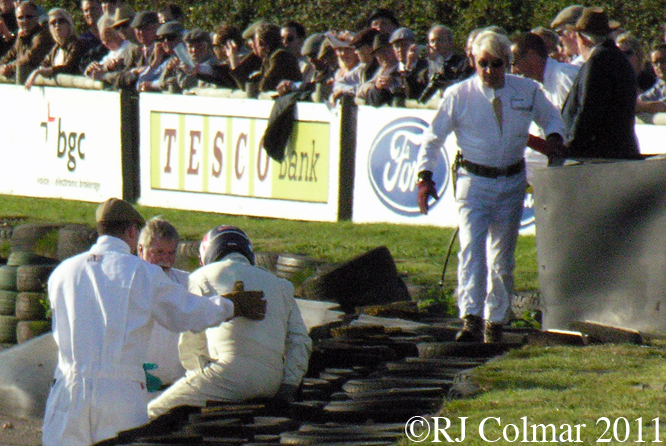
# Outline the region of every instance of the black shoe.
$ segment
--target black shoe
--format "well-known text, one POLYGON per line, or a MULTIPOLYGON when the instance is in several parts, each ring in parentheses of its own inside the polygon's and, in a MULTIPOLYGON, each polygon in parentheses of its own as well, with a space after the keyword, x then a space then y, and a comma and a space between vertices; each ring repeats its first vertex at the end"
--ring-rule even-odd
POLYGON ((472 315, 466 315, 464 318, 464 325, 461 331, 458 332, 455 339, 456 342, 483 342, 483 320, 481 317, 472 315))
POLYGON ((486 321, 483 337, 485 343, 502 343, 503 325, 500 323, 493 323, 486 321))

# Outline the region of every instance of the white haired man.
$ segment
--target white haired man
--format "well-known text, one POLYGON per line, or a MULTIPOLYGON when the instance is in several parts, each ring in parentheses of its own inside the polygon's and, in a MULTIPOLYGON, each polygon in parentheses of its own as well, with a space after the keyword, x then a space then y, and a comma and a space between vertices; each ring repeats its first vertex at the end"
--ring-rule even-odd
MULTIPOLYGON (((172 281, 188 288, 189 272, 172 267, 176 260, 177 248, 180 238, 176 228, 166 220, 160 217, 155 217, 147 221, 139 236, 137 251, 138 256, 149 263, 160 266, 164 272, 172 281)), ((170 331, 158 324, 153 327, 146 357, 146 364, 156 364, 157 368, 148 372, 159 379, 163 385, 171 384, 184 375, 185 371, 180 362, 178 354, 178 343, 180 332, 170 331)), ((157 389, 149 388, 149 397, 154 397, 157 389)))
POLYGON ((219 291, 236 289, 240 286, 262 291, 267 301, 266 319, 260 322, 235 320, 196 334, 188 332, 182 334, 179 346, 181 360, 187 372, 186 377, 179 380, 148 405, 148 413, 151 418, 159 416, 175 406, 187 405, 203 407, 210 400, 238 402, 261 397, 274 397, 282 402, 291 402, 307 370, 312 343, 293 295, 293 285, 254 265, 254 255, 249 238, 240 228, 223 225, 209 231, 204 237, 200 246, 201 267, 190 275, 190 291, 205 296, 215 296, 219 291))
POLYGON ((457 336, 458 341, 500 342, 513 288, 514 256, 526 187, 524 153, 530 124, 534 121, 545 131, 547 150, 557 154, 561 145, 564 128, 559 112, 547 99, 539 85, 533 80, 507 74, 511 59, 511 43, 506 36, 490 31, 483 31, 474 39, 472 50, 477 75, 448 88, 429 129, 425 132, 418 159, 419 182, 418 187, 418 203, 422 213, 428 213, 428 197, 438 198, 431 173, 442 166, 435 165, 436 156, 448 134, 455 132, 460 150, 456 197, 459 207, 459 239, 460 243, 458 277, 459 309, 464 326, 457 336))

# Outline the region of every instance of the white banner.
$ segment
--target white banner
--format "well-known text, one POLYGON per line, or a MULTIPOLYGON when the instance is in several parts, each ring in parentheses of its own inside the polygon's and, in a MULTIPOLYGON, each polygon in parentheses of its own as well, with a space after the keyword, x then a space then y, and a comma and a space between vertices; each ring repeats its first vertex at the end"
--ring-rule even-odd
MULTIPOLYGON (((358 118, 358 133, 356 155, 356 171, 354 183, 354 196, 353 221, 359 223, 370 223, 381 222, 448 227, 457 227, 457 206, 454 198, 451 177, 451 166, 458 148, 454 134, 450 135, 441 150, 437 171, 433 173, 440 199, 431 203, 430 210, 427 216, 420 214, 417 203, 417 157, 422 135, 435 115, 435 110, 429 110, 359 107, 358 118)), ((534 217, 532 195, 527 193, 521 226, 521 234, 534 234, 534 217)))
POLYGON ((338 221, 340 124, 339 110, 329 110, 324 104, 298 103, 297 116, 284 162, 278 163, 268 157, 262 138, 274 102, 246 99, 233 99, 157 94, 142 94, 140 98, 141 160, 141 190, 140 203, 144 205, 231 214, 318 221, 338 221))
POLYGON ((122 198, 123 186, 121 156, 121 101, 119 93, 59 88, 34 87, 28 92, 22 86, 0 85, 0 95, 5 105, 0 111, 1 122, 0 143, 2 158, 0 165, 0 193, 5 194, 99 202, 113 196, 122 198))

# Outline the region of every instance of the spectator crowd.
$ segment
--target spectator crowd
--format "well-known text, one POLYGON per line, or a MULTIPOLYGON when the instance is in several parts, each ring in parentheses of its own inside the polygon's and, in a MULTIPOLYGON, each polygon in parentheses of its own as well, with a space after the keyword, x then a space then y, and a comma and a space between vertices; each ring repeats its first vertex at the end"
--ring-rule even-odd
MULTIPOLYGON (((0 74, 6 82, 17 82, 30 88, 38 77, 51 78, 60 73, 83 76, 102 82, 105 89, 133 89, 140 91, 180 93, 196 87, 212 87, 245 90, 251 98, 262 92, 276 92, 281 95, 297 91, 317 101, 352 96, 360 103, 371 105, 404 105, 407 99, 421 102, 438 101, 446 87, 474 75, 474 65, 471 50, 474 39, 484 29, 506 34, 501 27, 495 26, 471 31, 464 52, 455 48, 452 29, 436 23, 422 40, 390 10, 380 8, 368 13, 364 29, 332 30, 322 33, 309 33, 300 22, 286 21, 279 25, 260 19, 243 30, 230 23, 222 23, 215 30, 186 29, 183 24, 187 18, 179 6, 170 3, 154 11, 136 11, 123 0, 80 0, 80 10, 85 22, 77 28, 70 11, 59 7, 46 11, 35 1, 0 0, 0 74)), ((556 106, 561 107, 577 72, 584 62, 574 27, 582 12, 582 6, 572 5, 561 11, 549 26, 509 36, 514 45, 513 58, 506 70, 553 86, 545 91, 556 106)), ((666 43, 660 42, 645 50, 647 45, 622 28, 621 23, 610 20, 611 37, 630 62, 638 83, 636 112, 666 112, 666 100, 662 69, 666 43)))

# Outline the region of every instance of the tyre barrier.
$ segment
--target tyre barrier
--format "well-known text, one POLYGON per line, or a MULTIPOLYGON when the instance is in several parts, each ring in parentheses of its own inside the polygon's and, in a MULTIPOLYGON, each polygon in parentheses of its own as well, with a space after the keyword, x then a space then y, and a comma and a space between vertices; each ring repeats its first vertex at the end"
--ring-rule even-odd
POLYGON ((29 223, 16 226, 13 230, 11 240, 11 251, 23 251, 30 252, 52 258, 56 257, 60 225, 54 224, 29 223))
POLYGON ((495 345, 458 344, 452 348, 448 342, 432 342, 433 336, 405 332, 395 328, 354 327, 338 331, 339 338, 320 339, 315 341, 308 371, 294 402, 286 406, 276 404, 267 399, 235 403, 211 401, 204 408, 182 407, 179 417, 170 412, 142 427, 98 444, 105 446, 116 445, 203 444, 257 446, 274 444, 315 445, 321 446, 396 445, 404 436, 404 423, 415 415, 435 414, 448 396, 466 397, 476 391, 467 372, 518 344, 508 344, 505 349, 495 345), (403 344, 411 344, 413 354, 402 358, 397 350, 406 349, 403 344))
POLYGON ((19 321, 42 321, 46 320, 46 309, 47 293, 33 292, 19 292, 16 297, 15 311, 15 315, 19 321))
POLYGON ((275 274, 279 277, 300 283, 304 281, 307 278, 315 274, 317 266, 322 263, 306 255, 287 253, 283 253, 278 256, 275 266, 275 274))
POLYGON ((279 255, 278 253, 264 252, 255 252, 255 265, 259 267, 263 268, 270 272, 275 273, 279 255))
POLYGON ((16 308, 16 300, 18 292, 14 291, 4 290, 0 290, 0 315, 14 315, 16 308))
POLYGON ((5 265, 0 268, 0 289, 10 291, 18 291, 17 286, 17 273, 18 267, 16 266, 5 265))
POLYGON ((57 265, 60 261, 57 259, 48 257, 25 251, 14 251, 10 253, 7 261, 7 265, 10 266, 39 265, 57 265))
POLYGON ((399 276, 393 259, 388 249, 383 246, 369 251, 318 276, 309 285, 306 295, 317 296, 318 300, 338 302, 344 312, 353 313, 357 307, 362 307, 399 301, 406 301, 410 300, 409 292, 404 282, 399 276))
POLYGON ((18 320, 16 328, 16 341, 18 345, 24 342, 51 331, 51 322, 46 320, 32 320, 24 321, 18 320))
POLYGON ((2 315, 0 318, 0 344, 16 344, 16 328, 18 323, 18 319, 14 316, 2 315))
POLYGON ((97 234, 96 230, 86 225, 76 224, 69 224, 59 229, 57 242, 56 257, 59 260, 63 260, 83 252, 88 251, 95 242, 97 238, 97 234))
POLYGON ((48 279, 50 275, 56 267, 56 265, 24 265, 17 267, 17 291, 22 292, 45 292, 47 289, 48 279))

